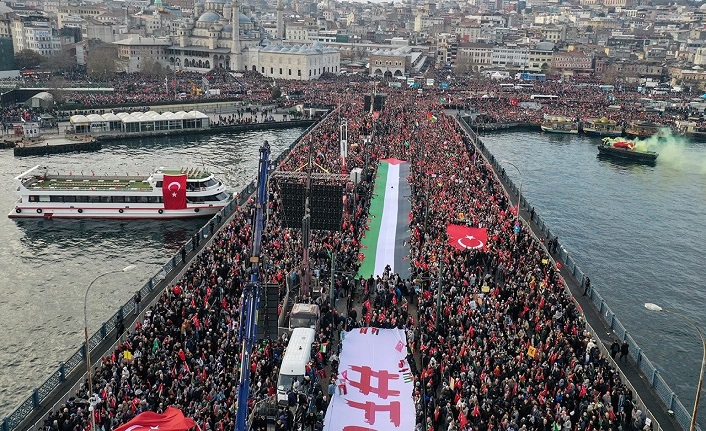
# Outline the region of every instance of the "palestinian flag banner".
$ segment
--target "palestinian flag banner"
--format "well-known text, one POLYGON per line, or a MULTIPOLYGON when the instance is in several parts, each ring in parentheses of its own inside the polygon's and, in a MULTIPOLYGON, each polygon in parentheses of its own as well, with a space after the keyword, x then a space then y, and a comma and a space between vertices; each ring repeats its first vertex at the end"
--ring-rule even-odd
POLYGON ((371 276, 375 277, 382 274, 386 265, 390 265, 392 271, 404 278, 410 277, 409 248, 409 216, 411 209, 410 199, 411 189, 407 178, 409 174, 409 163, 398 159, 385 159, 380 161, 371 201, 368 228, 366 235, 361 242, 361 252, 362 260, 358 275, 367 278, 371 276))

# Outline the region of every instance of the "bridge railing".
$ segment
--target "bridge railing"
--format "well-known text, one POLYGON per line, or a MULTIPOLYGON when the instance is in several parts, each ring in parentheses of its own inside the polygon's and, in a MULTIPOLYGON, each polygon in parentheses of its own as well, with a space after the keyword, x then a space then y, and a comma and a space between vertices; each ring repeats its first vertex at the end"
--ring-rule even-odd
MULTIPOLYGON (((682 403, 660 374, 658 370, 646 356, 640 347, 607 304, 603 297, 594 289, 590 289, 588 295, 619 340, 628 342, 630 354, 647 380, 669 410, 673 412, 674 417, 683 429, 689 429, 691 418, 691 412, 682 403)), ((469 135, 478 148, 498 174, 504 172, 504 168, 487 148, 473 129, 463 118, 459 116, 459 123, 469 135)), ((581 286, 585 287, 586 276, 564 247, 558 242, 557 251, 560 261, 569 270, 581 286)), ((546 223, 538 214, 534 213, 532 219, 547 238, 556 238, 546 223)), ((502 178, 510 187, 508 191, 513 197, 518 195, 518 189, 506 173, 502 178)), ((520 208, 529 211, 532 207, 522 195, 520 199, 520 208)), ((630 386, 632 390, 636 392, 627 379, 623 378, 624 382, 630 386)), ((696 428, 701 430, 700 425, 696 428)), ((590 330, 595 334, 595 330, 590 330)))
MULTIPOLYGON (((33 390, 32 394, 20 403, 17 408, 2 420, 0 431, 12 431, 18 428, 31 415, 45 406, 47 399, 66 382, 67 376, 85 366, 86 356, 86 346, 84 342, 80 349, 73 354, 66 362, 60 364, 57 370, 53 372, 45 382, 33 390)), ((244 204, 257 189, 257 178, 248 184, 223 208, 216 214, 190 239, 182 247, 189 251, 195 249, 195 240, 201 241, 217 230, 221 223, 225 222, 238 206, 244 204)), ((88 352, 92 351, 106 339, 124 317, 137 310, 137 305, 133 296, 93 334, 88 338, 88 352)), ((166 262, 159 271, 144 284, 140 290, 141 298, 146 298, 173 269, 184 262, 179 252, 166 262)), ((295 146, 317 126, 319 122, 315 122, 272 162, 272 166, 277 167, 280 163, 295 146)), ((329 110, 322 119, 330 115, 333 110, 329 110)))

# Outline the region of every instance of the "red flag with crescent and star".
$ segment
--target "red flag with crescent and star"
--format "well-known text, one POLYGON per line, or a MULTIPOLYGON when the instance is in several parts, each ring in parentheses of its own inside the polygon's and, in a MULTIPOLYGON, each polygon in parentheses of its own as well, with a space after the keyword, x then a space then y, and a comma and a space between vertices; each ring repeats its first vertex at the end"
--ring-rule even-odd
POLYGON ((183 174, 181 175, 164 175, 163 179, 162 188, 163 199, 164 205, 164 209, 186 209, 186 182, 187 176, 183 174))
POLYGON ((448 244, 459 250, 470 249, 483 249, 486 247, 488 236, 486 228, 475 228, 462 225, 448 224, 447 228, 448 240, 448 244))
POLYGON ((114 431, 186 431, 196 426, 196 423, 191 419, 185 417, 181 410, 173 407, 168 407, 162 415, 151 411, 147 411, 140 414, 128 422, 114 429, 114 431))

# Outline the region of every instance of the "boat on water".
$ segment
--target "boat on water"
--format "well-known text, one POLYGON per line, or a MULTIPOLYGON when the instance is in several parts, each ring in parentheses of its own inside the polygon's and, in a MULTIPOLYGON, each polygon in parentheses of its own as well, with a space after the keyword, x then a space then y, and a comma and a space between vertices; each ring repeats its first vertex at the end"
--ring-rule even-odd
POLYGON ((659 132, 659 130, 662 126, 658 124, 646 121, 631 121, 625 129, 625 134, 632 137, 644 138, 653 136, 659 132))
POLYGON ((50 174, 46 168, 36 166, 15 177, 19 197, 8 217, 13 218, 78 218, 139 219, 168 219, 212 216, 230 202, 231 196, 224 185, 210 173, 199 169, 170 169, 160 168, 148 175, 100 175, 93 173, 89 175, 69 173, 65 174, 50 174))
POLYGON ((560 116, 546 115, 541 125, 541 130, 547 132, 553 133, 574 134, 578 134, 579 130, 579 123, 571 118, 560 116))
POLYGON ((617 137, 622 135, 623 131, 623 127, 614 120, 604 117, 600 118, 589 118, 583 121, 582 126, 583 132, 588 135, 608 137, 617 137))
POLYGON ((701 142, 706 142, 706 124, 691 120, 686 121, 676 121, 675 126, 679 133, 684 136, 691 139, 701 142))
POLYGON ((604 138, 603 143, 598 146, 599 156, 608 157, 628 161, 644 163, 655 163, 658 156, 657 152, 645 151, 635 149, 635 143, 631 141, 623 141, 611 142, 609 138, 604 138))

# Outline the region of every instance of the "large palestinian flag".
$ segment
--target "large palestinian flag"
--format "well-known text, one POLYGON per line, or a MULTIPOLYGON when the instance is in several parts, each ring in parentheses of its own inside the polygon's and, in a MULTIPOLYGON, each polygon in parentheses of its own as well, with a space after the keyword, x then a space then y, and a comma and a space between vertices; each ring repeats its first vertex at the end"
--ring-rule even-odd
POLYGON ((386 265, 390 265, 392 270, 403 278, 410 277, 410 263, 408 259, 409 249, 409 215, 411 210, 410 197, 411 191, 407 178, 409 174, 409 162, 395 159, 380 160, 377 177, 375 182, 368 223, 369 229, 361 242, 361 252, 363 259, 357 275, 366 277, 382 275, 386 265))

